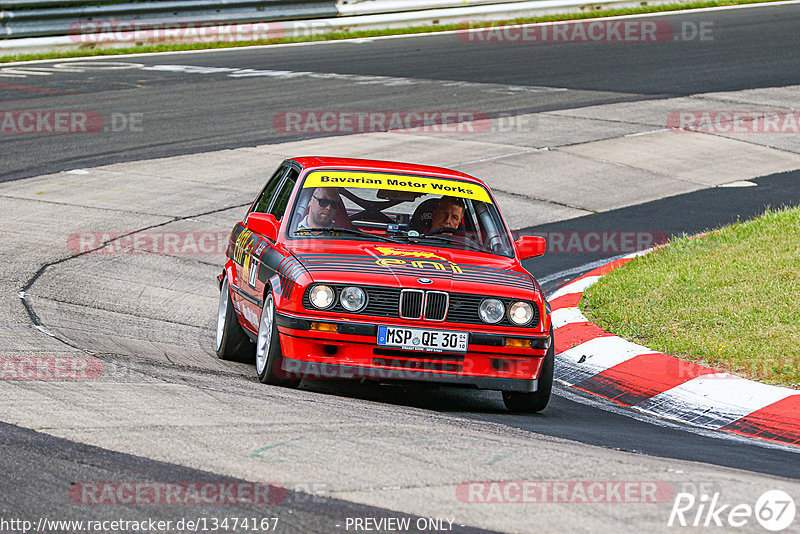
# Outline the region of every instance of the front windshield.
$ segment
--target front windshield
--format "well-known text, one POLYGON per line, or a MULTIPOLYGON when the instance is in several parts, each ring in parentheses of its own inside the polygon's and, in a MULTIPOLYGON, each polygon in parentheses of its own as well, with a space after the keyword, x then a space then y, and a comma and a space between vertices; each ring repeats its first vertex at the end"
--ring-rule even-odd
POLYGON ((292 212, 289 236, 295 238, 351 239, 405 243, 418 243, 432 246, 468 249, 511 257, 514 253, 507 230, 487 190, 478 184, 451 179, 357 171, 310 171, 306 176, 292 212))

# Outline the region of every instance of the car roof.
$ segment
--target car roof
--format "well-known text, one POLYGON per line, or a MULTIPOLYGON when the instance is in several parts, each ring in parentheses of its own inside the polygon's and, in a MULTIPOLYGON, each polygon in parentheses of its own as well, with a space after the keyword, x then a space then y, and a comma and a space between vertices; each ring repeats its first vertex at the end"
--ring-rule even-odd
POLYGON ((324 169, 362 170, 432 176, 444 178, 453 178, 479 184, 485 186, 484 182, 476 178, 462 172, 441 167, 389 161, 364 159, 320 156, 304 156, 289 159, 300 164, 305 170, 324 169))

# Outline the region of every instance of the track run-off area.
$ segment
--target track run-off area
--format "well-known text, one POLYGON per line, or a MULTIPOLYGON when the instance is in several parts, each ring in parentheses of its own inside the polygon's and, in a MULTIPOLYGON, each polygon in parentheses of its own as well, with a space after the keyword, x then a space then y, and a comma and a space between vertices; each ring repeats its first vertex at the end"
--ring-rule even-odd
POLYGON ((3 248, 0 330, 4 363, 33 358, 80 370, 78 380, 0 380, 0 518, 32 520, 142 520, 185 521, 245 517, 278 521, 264 525, 277 532, 454 531, 673 532, 682 518, 697 531, 720 529, 705 511, 729 505, 718 517, 726 531, 763 532, 755 512, 736 528, 727 515, 737 504, 762 509, 764 492, 781 489, 800 503, 800 457, 796 448, 712 432, 658 418, 559 385, 546 411, 530 416, 508 414, 498 392, 310 381, 293 391, 259 384, 252 365, 218 361, 213 351, 218 285, 228 233, 283 157, 314 154, 398 160, 457 168, 489 183, 512 229, 547 236, 551 252, 526 264, 548 292, 607 260, 669 235, 695 233, 756 215, 767 206, 800 204, 800 133, 792 127, 799 93, 800 5, 786 4, 647 17, 700 31, 647 42, 549 42, 482 40, 449 34, 285 46, 0 65, 0 211, 3 248), (237 503, 143 497, 125 501, 131 487, 158 496, 151 483, 189 487, 227 484, 260 497, 237 503), (407 127, 418 116, 452 121, 438 127, 407 127), (523 487, 540 487, 537 498, 523 498, 523 487))

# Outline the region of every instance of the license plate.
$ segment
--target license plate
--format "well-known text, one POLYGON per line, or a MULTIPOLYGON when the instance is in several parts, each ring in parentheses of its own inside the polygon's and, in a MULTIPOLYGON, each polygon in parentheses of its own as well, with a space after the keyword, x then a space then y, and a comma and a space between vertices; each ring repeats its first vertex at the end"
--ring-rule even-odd
POLYGON ((408 350, 421 350, 435 352, 466 352, 468 344, 468 333, 399 327, 385 326, 378 326, 377 345, 397 347, 408 350))

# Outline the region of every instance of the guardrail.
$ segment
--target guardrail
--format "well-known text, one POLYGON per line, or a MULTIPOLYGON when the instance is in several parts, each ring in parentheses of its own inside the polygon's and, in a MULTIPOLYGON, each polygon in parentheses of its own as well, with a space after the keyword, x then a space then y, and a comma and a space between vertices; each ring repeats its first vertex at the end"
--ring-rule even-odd
POLYGON ((504 4, 512 4, 516 2, 523 2, 528 0, 337 0, 337 6, 341 16, 351 16, 394 13, 430 10, 446 8, 465 8, 474 6, 504 4))
POLYGON ((78 50, 85 47, 128 47, 139 44, 255 41, 271 39, 304 38, 323 34, 450 24, 512 20, 516 18, 591 11, 603 8, 623 8, 658 4, 687 2, 691 0, 294 0, 165 0, 101 2, 97 0, 73 0, 68 4, 51 0, 0 0, 0 56, 78 50), (57 15, 51 18, 41 18, 42 12, 57 15))
POLYGON ((309 19, 339 16, 335 0, 201 0, 183 1, 163 0, 159 1, 100 3, 90 0, 75 0, 68 2, 57 2, 50 0, 0 0, 0 39, 56 36, 83 33, 101 32, 110 25, 129 23, 138 30, 191 25, 211 25, 309 19))

